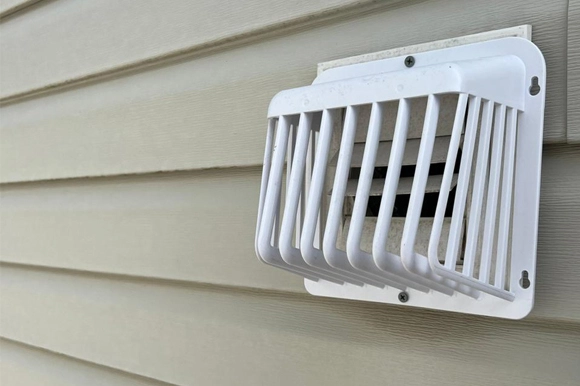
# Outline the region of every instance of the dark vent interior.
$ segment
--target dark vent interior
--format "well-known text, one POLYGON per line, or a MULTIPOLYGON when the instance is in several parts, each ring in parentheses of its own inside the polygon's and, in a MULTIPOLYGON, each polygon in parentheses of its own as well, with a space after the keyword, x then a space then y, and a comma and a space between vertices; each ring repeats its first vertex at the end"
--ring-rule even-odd
MULTIPOLYGON (((425 194, 421 213, 421 217, 434 217, 439 196, 439 192, 430 192, 425 194)), ((410 194, 401 194, 396 196, 392 217, 406 217, 410 198, 410 194)), ((367 217, 378 217, 382 195, 369 197, 366 214, 367 217)), ((455 198, 456 187, 450 191, 445 213, 445 217, 451 217, 455 198)), ((430 166, 429 176, 443 175, 445 163, 435 163, 430 166)), ((413 177, 416 169, 416 165, 408 165, 401 168, 400 178, 413 177)), ((373 179, 385 178, 387 173, 388 167, 375 167, 373 179)), ((350 174, 351 179, 359 178, 360 168, 352 168, 350 174)), ((454 169, 454 173, 458 173, 460 164, 461 154, 461 149, 459 149, 456 163, 454 169)))

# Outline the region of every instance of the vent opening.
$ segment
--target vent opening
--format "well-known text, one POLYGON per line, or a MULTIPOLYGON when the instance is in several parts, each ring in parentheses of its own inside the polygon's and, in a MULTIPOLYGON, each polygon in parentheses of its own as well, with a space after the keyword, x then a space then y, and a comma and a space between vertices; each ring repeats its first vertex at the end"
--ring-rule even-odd
MULTIPOLYGON (((427 191, 425 195, 421 213, 421 218, 430 218, 434 217, 439 196, 439 190, 445 166, 445 163, 435 163, 430 166, 427 191)), ((397 194, 392 214, 393 217, 406 217, 410 198, 410 192, 406 192, 407 185, 411 186, 416 167, 415 165, 406 165, 401 168, 400 180, 405 186, 400 188, 405 193, 397 194)), ((382 196, 382 192, 370 196, 368 200, 366 217, 377 217, 379 213, 382 196)), ((373 179, 379 183, 384 182, 388 169, 387 166, 383 167, 374 167, 373 179)), ((455 198, 456 187, 454 186, 450 191, 445 213, 445 217, 451 217, 455 198)), ((351 168, 349 179, 358 180, 360 173, 360 167, 351 168)), ((461 149, 459 149, 458 155, 454 169, 455 175, 459 172, 461 156, 461 149)), ((345 215, 350 215, 349 209, 353 206, 345 203, 345 215)), ((356 200, 356 196, 352 196, 352 200, 356 200)))

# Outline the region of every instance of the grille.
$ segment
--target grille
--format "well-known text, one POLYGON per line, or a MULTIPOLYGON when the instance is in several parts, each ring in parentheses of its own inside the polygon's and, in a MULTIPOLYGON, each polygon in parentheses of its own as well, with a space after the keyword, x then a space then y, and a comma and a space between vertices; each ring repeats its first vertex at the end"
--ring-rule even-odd
POLYGON ((404 56, 342 67, 323 72, 310 86, 279 92, 270 104, 256 238, 256 253, 263 262, 304 277, 307 290, 316 295, 401 304, 519 319, 529 313, 533 305, 545 82, 545 66, 542 55, 535 45, 522 38, 506 38, 417 54, 410 69, 404 56), (438 192, 430 229, 425 252, 419 251, 418 235, 426 194, 438 192), (409 195, 398 249, 388 248, 389 239, 396 230, 392 221, 397 197, 402 194, 409 195), (355 143, 356 131, 361 121, 360 110, 370 108, 365 143, 355 143), (369 198, 379 196, 380 204, 374 227, 367 226, 369 198), (380 141, 386 114, 393 114, 392 141, 380 141), (423 117, 420 138, 409 138, 410 120, 423 117), (344 206, 347 197, 354 197, 348 228, 345 224, 344 206), (426 108, 418 113, 410 107, 419 98, 426 98, 426 108), (401 177, 401 168, 412 163, 414 167, 412 177, 401 177), (430 175, 431 166, 444 162, 443 174, 430 175), (386 175, 376 178, 376 167, 386 167, 386 175), (337 154, 331 155, 333 139, 339 142, 337 154), (372 239, 368 249, 361 246, 364 237, 372 239), (449 122, 439 119, 443 112, 453 117, 449 122), (440 103, 451 96, 455 102, 451 105, 440 103), (450 213, 450 226, 442 232, 450 213), (352 167, 361 168, 353 178, 352 167), (451 190, 455 199, 449 204, 451 190), (340 246, 339 239, 347 240, 340 246))

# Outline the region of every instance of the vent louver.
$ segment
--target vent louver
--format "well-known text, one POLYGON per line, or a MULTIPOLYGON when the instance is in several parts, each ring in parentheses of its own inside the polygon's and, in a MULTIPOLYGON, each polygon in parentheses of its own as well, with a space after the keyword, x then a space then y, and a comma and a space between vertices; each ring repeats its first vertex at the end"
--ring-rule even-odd
POLYGON ((326 70, 310 86, 284 91, 275 96, 270 105, 256 238, 256 252, 262 261, 304 277, 307 290, 316 295, 401 304, 517 319, 526 316, 533 307, 545 82, 545 66, 542 54, 532 42, 519 38, 506 38, 422 53, 414 56, 415 64, 409 68, 403 56, 326 70), (417 236, 425 194, 439 192, 425 254, 418 252, 417 236), (398 250, 387 250, 397 194, 410 194, 398 250), (411 102, 417 98, 427 98, 420 138, 408 139, 411 102), (363 248, 360 241, 369 229, 365 225, 369 196, 381 196, 370 248, 363 248), (456 98, 454 118, 445 135, 437 135, 440 128, 441 99, 451 94, 456 98), (380 140, 387 102, 397 104, 392 140, 387 143, 380 140), (354 143, 361 106, 371 106, 365 143, 354 143), (343 226, 345 198, 355 196, 348 228, 343 226), (450 192, 455 189, 448 232, 442 233, 450 192), (414 162, 413 177, 401 177, 401 170, 410 156, 414 162), (430 176, 430 166, 444 160, 443 175, 430 176), (337 132, 341 138, 337 154, 332 158, 331 143, 337 132), (375 167, 386 166, 385 178, 373 178, 375 167), (350 176, 352 167, 361 168, 355 181, 350 176), (339 238, 346 239, 345 249, 338 246, 339 238), (446 245, 444 256, 440 256, 440 245, 446 245))

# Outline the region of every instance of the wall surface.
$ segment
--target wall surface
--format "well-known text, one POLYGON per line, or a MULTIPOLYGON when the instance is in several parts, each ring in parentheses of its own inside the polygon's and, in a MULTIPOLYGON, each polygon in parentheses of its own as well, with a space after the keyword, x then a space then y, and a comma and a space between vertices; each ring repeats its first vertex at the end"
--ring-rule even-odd
POLYGON ((1 385, 339 385, 362 384, 424 385, 577 385, 580 381, 580 191, 580 42, 578 35, 580 0, 481 1, 247 0, 222 4, 207 0, 140 0, 84 2, 69 0, 0 0, 0 315, 1 385), (535 311, 524 321, 511 321, 368 303, 318 298, 306 294, 300 278, 263 265, 255 257, 253 243, 268 102, 277 91, 311 83, 318 62, 512 26, 531 23, 534 42, 544 51, 548 73, 535 311))

